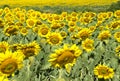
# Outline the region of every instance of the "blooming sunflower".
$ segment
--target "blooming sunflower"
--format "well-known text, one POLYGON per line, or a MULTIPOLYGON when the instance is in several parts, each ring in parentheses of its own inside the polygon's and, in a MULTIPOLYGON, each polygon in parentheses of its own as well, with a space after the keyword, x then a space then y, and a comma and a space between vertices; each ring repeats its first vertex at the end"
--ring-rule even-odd
POLYGON ((46 25, 42 25, 38 30, 38 35, 42 37, 46 37, 50 32, 50 27, 49 29, 46 25))
POLYGON ((26 36, 28 33, 28 29, 24 27, 25 28, 21 28, 20 30, 20 33, 24 36, 26 36))
POLYGON ((120 46, 117 46, 115 50, 116 54, 116 55, 120 56, 120 46))
POLYGON ((98 75, 98 78, 102 78, 106 79, 113 78, 114 73, 113 69, 106 66, 107 65, 102 65, 100 64, 94 68, 94 73, 97 77, 98 75))
POLYGON ((14 51, 12 52, 20 50, 22 46, 22 44, 21 44, 15 43, 17 44, 13 44, 9 46, 10 48, 10 50, 14 51))
POLYGON ((9 81, 7 77, 3 76, 0 76, 0 81, 9 81))
POLYGON ((36 20, 34 19, 27 19, 26 22, 27 26, 31 28, 35 26, 36 24, 36 20))
POLYGON ((120 42, 120 32, 115 32, 114 37, 117 41, 118 42, 120 42))
POLYGON ((5 51, 9 49, 9 45, 8 42, 3 41, 1 42, 0 43, 0 54, 1 52, 5 53, 5 51))
POLYGON ((23 45, 20 49, 20 50, 24 55, 25 57, 29 57, 35 55, 37 55, 39 53, 40 49, 40 48, 39 44, 34 41, 28 44, 23 45))
POLYGON ((83 40, 91 36, 91 30, 87 28, 85 28, 81 29, 78 33, 78 37, 82 40, 83 40))
POLYGON ((57 45, 61 43, 63 39, 60 33, 53 32, 55 33, 51 33, 47 36, 47 40, 49 44, 53 45, 57 45))
POLYGON ((6 27, 4 30, 5 35, 9 36, 18 34, 18 27, 13 25, 9 25, 11 26, 6 27))
POLYGON ((83 49, 84 49, 88 52, 92 51, 94 48, 93 43, 94 45, 94 40, 90 39, 87 38, 86 40, 82 41, 82 45, 83 49))
POLYGON ((105 30, 103 31, 98 35, 98 39, 103 40, 104 40, 108 39, 111 35, 111 34, 109 30, 105 30))
POLYGON ((21 52, 17 52, 17 51, 12 53, 12 52, 7 50, 5 53, 0 53, 0 59, 1 57, 0 62, 0 75, 7 76, 8 76, 12 74, 17 70, 21 68, 22 68, 23 64, 22 61, 23 63, 23 58, 24 58, 23 54, 21 52))
POLYGON ((116 18, 120 18, 120 10, 116 10, 114 13, 114 15, 116 18))
POLYGON ((63 68, 65 67, 66 69, 67 71, 69 67, 74 65, 76 61, 77 57, 79 57, 82 53, 83 52, 79 49, 80 48, 75 45, 75 44, 71 46, 66 44, 64 44, 64 47, 59 49, 55 50, 55 53, 53 53, 50 55, 50 59, 48 61, 52 63, 50 64, 54 67, 63 68))

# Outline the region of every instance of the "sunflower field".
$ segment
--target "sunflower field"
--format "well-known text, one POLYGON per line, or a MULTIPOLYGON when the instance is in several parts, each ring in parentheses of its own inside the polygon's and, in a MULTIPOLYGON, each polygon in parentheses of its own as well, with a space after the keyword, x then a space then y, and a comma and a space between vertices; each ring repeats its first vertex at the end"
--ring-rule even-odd
MULTIPOLYGON (((120 1, 114 0, 108 0, 103 2, 98 0, 88 0, 88 2, 82 1, 73 1, 71 0, 67 2, 69 4, 62 6, 58 6, 59 0, 53 1, 55 6, 52 6, 53 3, 50 4, 50 0, 46 1, 42 0, 41 1, 42 6, 38 6, 38 0, 34 2, 18 0, 14 0, 8 1, 7 5, 7 0, 3 0, 0 4, 0 81, 120 81, 120 23, 120 1), (86 6, 90 2, 89 4, 95 3, 98 5, 86 6), (70 7, 71 2, 75 2, 74 6, 70 7), (23 5, 18 7, 16 4, 23 5), (35 6, 30 6, 31 3, 35 6), (81 3, 82 6, 77 5, 81 3)), ((67 0, 61 0, 62 4, 67 0)))

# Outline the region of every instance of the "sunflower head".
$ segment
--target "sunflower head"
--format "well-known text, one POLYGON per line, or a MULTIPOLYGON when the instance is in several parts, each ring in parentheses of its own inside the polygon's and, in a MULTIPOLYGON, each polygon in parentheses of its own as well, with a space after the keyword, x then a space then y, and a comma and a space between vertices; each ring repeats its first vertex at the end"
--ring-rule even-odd
POLYGON ((0 53, 5 53, 5 51, 9 49, 9 44, 7 42, 3 41, 4 42, 0 42, 0 53))
POLYGON ((24 55, 26 58, 32 56, 37 55, 39 53, 40 49, 39 44, 34 41, 28 44, 23 45, 20 49, 20 50, 24 55))
POLYGON ((63 46, 65 47, 55 50, 55 53, 51 54, 50 57, 49 62, 51 62, 51 65, 55 67, 64 68, 64 66, 67 70, 68 66, 73 66, 75 64, 77 57, 79 57, 82 53, 83 52, 79 49, 80 48, 75 45, 75 44, 71 46, 66 44, 63 46))
POLYGON ((120 42, 120 32, 115 32, 114 37, 117 41, 118 42, 120 42))
POLYGON ((35 26, 36 24, 36 20, 31 18, 32 19, 27 19, 26 22, 27 26, 31 28, 35 26))
POLYGON ((7 50, 5 53, 1 53, 0 56, 1 54, 0 59, 1 57, 0 62, 0 75, 8 76, 12 74, 17 70, 21 68, 22 68, 23 64, 22 62, 23 62, 24 57, 22 53, 21 52, 17 52, 16 50, 16 52, 12 52, 7 50))
POLYGON ((102 78, 106 79, 113 78, 114 73, 113 69, 108 67, 104 65, 99 64, 99 65, 94 68, 94 73, 98 78, 102 78))
POLYGON ((81 29, 78 33, 78 37, 82 40, 86 39, 87 38, 91 35, 91 33, 90 29, 86 28, 81 29))
POLYGON ((38 30, 38 35, 42 37, 47 37, 47 36, 50 32, 50 27, 49 29, 46 25, 42 25, 38 30))
POLYGON ((21 28, 20 30, 20 33, 24 36, 26 36, 28 33, 28 29, 24 27, 25 28, 21 28))
POLYGON ((48 43, 52 45, 57 45, 61 43, 63 39, 60 33, 59 33, 53 32, 55 33, 50 33, 47 38, 48 43))
POLYGON ((106 30, 102 31, 98 36, 98 39, 103 40, 104 40, 108 39, 111 35, 110 31, 106 30))
POLYGON ((83 49, 84 49, 88 52, 92 51, 94 48, 93 43, 94 45, 94 41, 90 39, 87 38, 86 40, 82 41, 82 45, 83 49))
POLYGON ((18 34, 18 27, 13 25, 6 27, 4 30, 5 35, 9 36, 18 34))

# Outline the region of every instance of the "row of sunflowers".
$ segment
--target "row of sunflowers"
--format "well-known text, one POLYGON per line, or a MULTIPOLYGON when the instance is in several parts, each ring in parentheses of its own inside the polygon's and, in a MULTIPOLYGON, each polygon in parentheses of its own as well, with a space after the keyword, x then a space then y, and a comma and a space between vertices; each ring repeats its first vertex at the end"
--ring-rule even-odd
POLYGON ((32 9, 28 10, 20 8, 15 8, 11 9, 8 7, 3 8, 5 9, 0 8, 0 65, 0 81, 56 81, 90 81, 88 80, 95 81, 119 81, 120 73, 120 67, 119 63, 120 51, 120 10, 117 10, 113 12, 102 12, 98 13, 90 12, 73 12, 69 13, 67 12, 63 12, 60 14, 51 13, 47 13, 36 11, 32 9))

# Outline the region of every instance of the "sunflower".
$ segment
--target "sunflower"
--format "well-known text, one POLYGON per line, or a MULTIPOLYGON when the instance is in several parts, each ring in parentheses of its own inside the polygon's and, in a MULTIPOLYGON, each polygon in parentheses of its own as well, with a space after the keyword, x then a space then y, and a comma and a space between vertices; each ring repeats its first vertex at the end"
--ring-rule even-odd
POLYGON ((38 29, 38 35, 42 37, 47 37, 47 36, 50 32, 50 28, 47 27, 49 26, 43 25, 38 29))
POLYGON ((120 32, 115 32, 114 37, 117 41, 118 42, 120 42, 120 32))
POLYGON ((7 50, 5 53, 0 53, 0 59, 1 57, 0 62, 0 75, 7 76, 12 75, 10 74, 14 74, 15 71, 20 69, 21 67, 22 69, 23 63, 23 59, 24 57, 22 53, 20 52, 15 52, 11 53, 13 52, 7 50))
POLYGON ((85 25, 86 25, 92 22, 92 18, 85 17, 81 17, 80 19, 80 23, 84 24, 85 25))
POLYGON ((3 76, 0 76, 0 81, 9 81, 7 77, 3 76))
POLYGON ((36 20, 34 19, 27 19, 26 22, 27 26, 31 28, 35 26, 36 24, 36 20))
POLYGON ((17 26, 13 25, 6 27, 4 30, 5 35, 9 36, 18 34, 18 30, 19 30, 17 26))
POLYGON ((4 15, 3 14, 3 9, 0 9, 0 16, 4 15))
POLYGON ((10 50, 14 51, 12 52, 20 50, 22 46, 22 44, 21 44, 15 43, 17 44, 13 44, 9 46, 10 48, 10 50))
POLYGON ((70 69, 68 68, 72 66, 76 63, 77 56, 78 58, 82 53, 83 52, 79 49, 80 48, 75 45, 75 44, 71 46, 67 44, 66 45, 65 43, 63 48, 58 48, 60 49, 55 50, 55 53, 53 53, 50 55, 50 59, 48 60, 51 64, 53 67, 64 68, 65 66, 66 70, 70 69))
POLYGON ((94 73, 97 77, 98 75, 98 78, 102 78, 106 79, 113 78, 114 73, 113 69, 106 66, 107 65, 102 65, 100 64, 94 68, 94 73))
POLYGON ((98 39, 103 40, 104 40, 108 39, 111 35, 111 34, 109 30, 105 30, 103 31, 98 35, 98 39))
POLYGON ((23 45, 22 46, 20 49, 20 51, 25 55, 23 56, 28 57, 33 56, 38 54, 40 50, 40 48, 39 44, 34 41, 33 42, 23 45))
POLYGON ((116 54, 116 55, 120 56, 120 46, 117 46, 115 50, 116 54))
POLYGON ((57 45, 61 43, 63 39, 60 33, 53 32, 55 33, 51 33, 47 36, 47 40, 49 44, 53 45, 57 45))
POLYGON ((24 36, 26 36, 28 33, 28 29, 24 27, 23 29, 23 26, 20 30, 20 33, 24 36))
POLYGON ((0 54, 1 52, 5 53, 5 51, 9 49, 9 45, 8 42, 3 41, 1 42, 0 43, 0 54))
POLYGON ((114 13, 114 15, 116 18, 120 18, 120 10, 116 10, 114 13))
POLYGON ((67 34, 65 31, 61 31, 60 33, 63 38, 66 38, 67 34))
POLYGON ((42 13, 40 17, 42 20, 46 20, 47 18, 47 13, 42 13))
POLYGON ((85 17, 92 18, 96 16, 96 13, 90 12, 87 12, 83 13, 84 18, 85 17))
POLYGON ((113 29, 114 30, 119 28, 120 26, 120 21, 115 21, 110 24, 108 26, 109 29, 113 29))
POLYGON ((79 37, 82 41, 83 40, 91 36, 91 32, 90 29, 86 28, 81 29, 78 33, 78 39, 79 37))
POLYGON ((94 48, 93 43, 94 45, 94 40, 90 39, 87 38, 86 40, 82 41, 82 45, 83 49, 84 49, 88 52, 92 51, 94 48))

